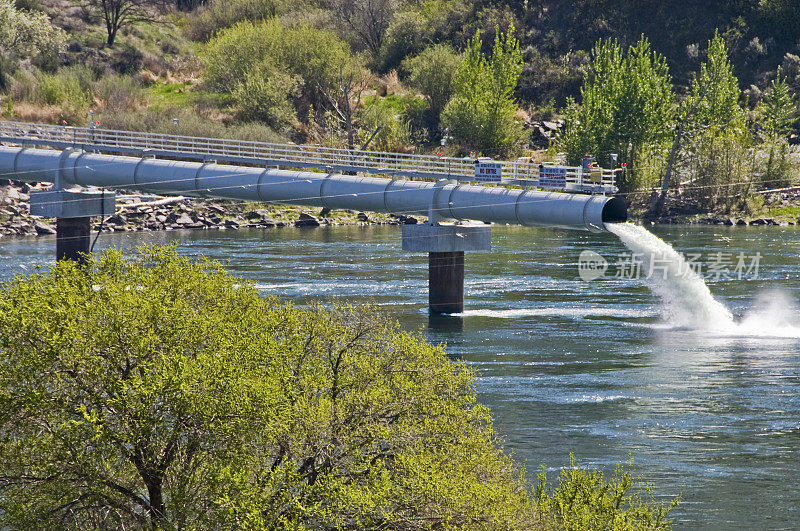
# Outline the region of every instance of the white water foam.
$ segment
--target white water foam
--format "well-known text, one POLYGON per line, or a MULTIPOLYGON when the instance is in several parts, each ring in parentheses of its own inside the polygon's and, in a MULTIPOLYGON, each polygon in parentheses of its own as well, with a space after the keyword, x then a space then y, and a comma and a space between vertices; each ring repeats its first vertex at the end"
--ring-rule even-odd
POLYGON ((762 337, 795 338, 800 338, 800 327, 797 322, 800 310, 795 302, 786 294, 778 290, 768 290, 757 295, 752 308, 748 310, 737 325, 737 331, 743 335, 762 337))
POLYGON ((759 295, 754 306, 737 322, 729 309, 712 295, 704 280, 687 263, 681 254, 677 252, 668 244, 642 227, 628 223, 606 224, 607 229, 618 236, 623 243, 641 260, 641 275, 646 278, 650 289, 661 299, 662 315, 668 324, 674 327, 702 330, 715 335, 800 338, 800 327, 797 322, 798 311, 793 301, 786 294, 772 292, 759 295))

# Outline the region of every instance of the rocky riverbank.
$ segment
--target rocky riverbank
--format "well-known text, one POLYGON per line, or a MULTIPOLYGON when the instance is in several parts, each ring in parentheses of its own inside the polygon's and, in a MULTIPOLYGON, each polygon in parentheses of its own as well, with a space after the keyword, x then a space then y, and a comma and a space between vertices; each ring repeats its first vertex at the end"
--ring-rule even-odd
MULTIPOLYGON (((751 195, 746 202, 747 210, 737 210, 709 212, 707 206, 696 200, 672 193, 668 198, 663 214, 657 220, 649 219, 646 215, 648 204, 633 205, 629 210, 630 219, 660 224, 701 224, 735 226, 791 226, 800 225, 800 188, 792 188, 751 195)), ((654 195, 649 201, 654 201, 658 195, 654 195)))
MULTIPOLYGON (((209 229, 228 230, 251 227, 263 228, 292 226, 299 227, 313 227, 330 225, 415 224, 419 220, 412 216, 308 208, 247 202, 204 200, 179 197, 165 197, 146 194, 132 194, 118 193, 115 213, 102 220, 96 217, 94 229, 105 232, 148 231, 187 229, 205 230, 209 229)), ((46 235, 55 234, 55 220, 32 215, 29 211, 29 193, 39 188, 23 184, 0 185, 0 237, 46 235)))

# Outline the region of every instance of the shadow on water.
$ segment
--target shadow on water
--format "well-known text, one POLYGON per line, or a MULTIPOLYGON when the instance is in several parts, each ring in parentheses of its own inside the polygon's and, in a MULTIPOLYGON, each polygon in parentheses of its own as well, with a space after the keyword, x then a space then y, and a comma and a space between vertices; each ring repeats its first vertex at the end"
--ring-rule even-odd
POLYGON ((447 334, 452 333, 461 333, 464 329, 464 321, 463 317, 456 315, 451 315, 434 313, 430 312, 428 319, 428 330, 432 333, 443 333, 447 334))

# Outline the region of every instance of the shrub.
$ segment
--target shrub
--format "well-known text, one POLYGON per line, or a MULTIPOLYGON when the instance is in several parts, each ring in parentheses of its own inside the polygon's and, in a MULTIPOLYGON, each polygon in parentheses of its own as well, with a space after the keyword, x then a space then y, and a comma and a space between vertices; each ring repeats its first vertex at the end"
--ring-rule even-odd
POLYGON ((520 474, 493 439, 490 411, 475 403, 472 372, 462 363, 450 362, 442 349, 404 332, 374 309, 348 307, 300 309, 260 295, 251 283, 226 275, 218 264, 181 258, 171 249, 141 247, 133 257, 111 250, 81 267, 72 262, 59 262, 46 274, 38 273, 0 285, 0 470, 0 526, 12 528, 321 528, 462 528, 510 529, 519 527, 529 499, 520 474))
POLYGON ((93 76, 91 71, 83 65, 75 65, 63 69, 56 74, 40 74, 38 78, 38 96, 41 103, 52 105, 58 105, 70 110, 76 111, 88 107, 92 100, 93 76))
POLYGON ((275 129, 280 129, 284 127, 295 119, 295 111, 289 99, 295 94, 298 86, 298 80, 282 72, 277 72, 272 68, 266 68, 262 67, 246 75, 245 80, 234 89, 233 96, 236 100, 239 107, 239 114, 242 119, 248 121, 263 121, 275 129))
POLYGON ((398 68, 405 58, 419 53, 425 49, 426 42, 430 42, 430 30, 427 19, 419 13, 414 11, 398 13, 389 27, 379 55, 379 61, 380 69, 385 72, 398 68))
POLYGON ((758 150, 754 149, 752 135, 750 131, 743 127, 730 127, 713 133, 698 135, 693 141, 690 149, 686 150, 684 163, 686 173, 692 176, 691 185, 686 188, 686 195, 710 210, 721 206, 727 211, 731 209, 742 195, 747 194, 751 187, 758 182, 761 169, 766 166, 766 157, 760 156, 758 150))
POLYGON ((332 33, 310 27, 290 28, 274 20, 257 23, 243 22, 223 31, 206 45, 203 54, 206 66, 205 79, 212 88, 224 92, 232 92, 247 79, 248 74, 262 68, 271 69, 297 79, 299 89, 298 108, 304 115, 309 106, 321 107, 328 104, 323 92, 338 90, 341 68, 347 69, 352 62, 348 46, 332 33))
POLYGON ((410 125, 408 120, 390 104, 381 99, 373 99, 360 109, 357 117, 360 127, 359 141, 364 142, 372 135, 376 128, 381 127, 369 146, 369 150, 394 152, 405 151, 410 141, 410 125))
POLYGON ((137 48, 131 45, 124 45, 113 53, 112 60, 112 66, 115 71, 120 74, 133 74, 141 70, 144 58, 144 54, 137 48))
POLYGON ((15 0, 14 3, 16 9, 21 10, 33 12, 45 12, 45 9, 39 0, 15 0))
POLYGON ((788 144, 786 137, 793 128, 798 114, 796 98, 783 76, 780 68, 778 68, 777 75, 766 92, 762 100, 756 108, 756 113, 769 154, 763 178, 767 188, 775 188, 785 186, 791 186, 798 177, 788 155, 788 144))
POLYGON ((108 109, 112 109, 116 112, 121 112, 136 109, 145 99, 144 91, 141 85, 136 79, 129 76, 112 75, 101 78, 95 85, 95 93, 103 103, 104 107, 108 109))
POLYGON ((55 73, 62 66, 61 49, 60 47, 52 45, 45 45, 40 48, 39 52, 31 61, 32 64, 42 71, 49 73, 55 73))
POLYGON ((446 45, 433 45, 414 57, 403 62, 403 66, 409 72, 411 84, 428 99, 432 113, 437 119, 451 97, 456 73, 463 57, 446 45))
POLYGON ((30 11, 18 8, 12 0, 0 0, 0 47, 5 55, 20 59, 33 58, 43 50, 52 48, 61 49, 65 42, 65 34, 63 30, 52 25, 48 16, 44 13, 37 11, 30 11))
POLYGON ((106 109, 98 118, 103 128, 151 132, 210 138, 220 138, 269 142, 286 142, 287 139, 265 124, 259 123, 248 123, 227 126, 210 118, 206 115, 198 113, 195 109, 182 107, 165 107, 156 109, 141 109, 134 112, 119 112, 115 109, 106 109), (178 123, 177 127, 173 122, 173 118, 178 118, 178 123))
POLYGON ((10 83, 9 94, 15 101, 20 102, 24 101, 29 102, 36 102, 39 100, 38 95, 38 84, 35 76, 25 70, 21 69, 16 72, 10 83))
POLYGON ((279 3, 274 0, 213 0, 188 16, 184 28, 185 35, 192 40, 205 42, 217 35, 220 31, 230 27, 241 21, 250 21, 257 22, 273 18, 279 13, 279 3))
POLYGON ((18 64, 14 59, 3 54, 4 55, 0 55, 0 90, 5 91, 9 88, 11 76, 18 68, 18 64))
POLYGON ((559 529, 571 530, 600 529, 616 530, 633 529, 668 529, 670 525, 667 515, 679 502, 678 497, 667 504, 655 504, 649 488, 645 487, 644 498, 635 491, 634 479, 630 472, 618 466, 610 480, 606 481, 601 471, 581 467, 571 454, 569 466, 560 472, 555 489, 549 486, 544 471, 539 476, 539 484, 535 487, 534 502, 537 510, 544 523, 559 529))

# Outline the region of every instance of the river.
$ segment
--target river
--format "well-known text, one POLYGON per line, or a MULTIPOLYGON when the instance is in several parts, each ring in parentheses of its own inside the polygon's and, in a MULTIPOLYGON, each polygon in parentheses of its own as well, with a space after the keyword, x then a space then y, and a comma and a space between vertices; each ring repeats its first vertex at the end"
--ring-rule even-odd
MULTIPOLYGON (((410 330, 421 330, 433 343, 446 342, 449 356, 466 361, 476 372, 479 400, 493 409, 498 434, 533 478, 543 465, 553 474, 568 462, 570 451, 584 464, 612 471, 614 464, 633 460, 634 471, 654 486, 658 500, 681 494, 683 501, 671 514, 678 529, 796 528, 800 513, 800 336, 800 314, 795 303, 800 300, 800 229, 771 227, 673 226, 655 227, 651 230, 685 254, 698 253, 707 264, 717 252, 734 258, 728 272, 707 282, 711 291, 739 322, 744 315, 759 316, 739 333, 713 333, 688 321, 676 326, 668 312, 676 308, 655 295, 642 280, 623 273, 626 249, 615 235, 511 227, 493 227, 493 251, 466 254, 465 313, 460 317, 429 319, 427 312, 427 256, 401 251, 399 226, 267 229, 269 230, 144 232, 101 234, 97 249, 177 241, 179 253, 208 256, 223 262, 231 273, 254 280, 261 290, 301 303, 317 299, 370 300, 410 330), (591 249, 611 262, 604 277, 585 282, 578 274, 579 254, 591 249), (758 271, 736 276, 733 268, 740 253, 749 260, 758 253, 758 271), (763 322, 783 326, 789 333, 760 332, 763 322)), ((52 263, 55 243, 52 237, 0 240, 0 280, 52 263)))

